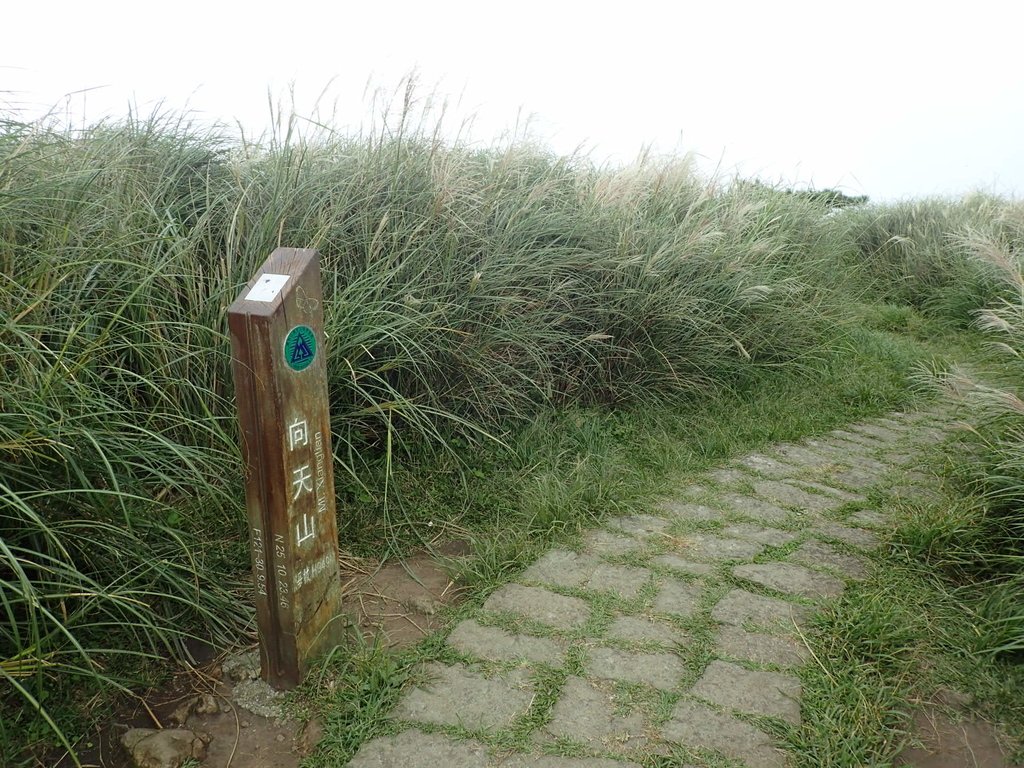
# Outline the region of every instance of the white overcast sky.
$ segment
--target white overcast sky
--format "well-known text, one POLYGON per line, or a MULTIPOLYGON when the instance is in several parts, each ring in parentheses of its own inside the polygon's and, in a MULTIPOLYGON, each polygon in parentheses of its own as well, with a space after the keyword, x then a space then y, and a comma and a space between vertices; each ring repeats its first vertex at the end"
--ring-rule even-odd
POLYGON ((146 115, 158 104, 208 120, 242 123, 248 133, 260 133, 269 123, 268 93, 289 103, 291 88, 299 114, 332 113, 337 128, 355 130, 372 118, 374 90, 393 91, 404 75, 417 71, 421 96, 447 97, 453 126, 473 114, 471 138, 487 145, 529 119, 530 134, 559 154, 581 149, 597 162, 629 163, 645 145, 658 153, 695 153, 704 169, 822 188, 831 186, 881 199, 987 190, 1024 197, 1024 63, 1020 48, 1024 7, 1018 0, 790 2, 786 0, 677 2, 455 1, 257 2, 15 0, 4 8, 0 69, 0 108, 31 118, 52 108, 77 123, 127 115, 130 104, 146 115))

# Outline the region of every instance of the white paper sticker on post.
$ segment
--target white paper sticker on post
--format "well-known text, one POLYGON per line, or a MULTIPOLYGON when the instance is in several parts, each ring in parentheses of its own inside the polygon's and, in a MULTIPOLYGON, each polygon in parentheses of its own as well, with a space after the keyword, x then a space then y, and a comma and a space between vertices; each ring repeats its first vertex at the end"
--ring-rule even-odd
POLYGON ((280 293, 289 279, 289 275, 265 273, 257 278, 256 282, 245 297, 247 301, 269 302, 274 300, 280 293))

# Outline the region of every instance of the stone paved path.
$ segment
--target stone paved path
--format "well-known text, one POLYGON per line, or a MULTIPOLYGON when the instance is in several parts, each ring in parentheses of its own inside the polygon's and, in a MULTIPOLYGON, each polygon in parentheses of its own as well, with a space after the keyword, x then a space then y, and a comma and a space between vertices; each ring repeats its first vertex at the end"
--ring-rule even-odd
POLYGON ((913 466, 922 447, 942 440, 944 423, 935 413, 896 413, 794 444, 781 444, 705 473, 649 513, 620 517, 587 534, 579 551, 551 549, 512 582, 494 591, 474 617, 461 622, 450 634, 442 659, 424 666, 391 714, 397 733, 366 742, 349 765, 358 768, 636 768, 649 765, 786 767, 785 737, 801 724, 799 668, 809 660, 801 632, 814 612, 871 569, 870 551, 878 546, 887 528, 886 499, 934 495, 937 480, 913 466))

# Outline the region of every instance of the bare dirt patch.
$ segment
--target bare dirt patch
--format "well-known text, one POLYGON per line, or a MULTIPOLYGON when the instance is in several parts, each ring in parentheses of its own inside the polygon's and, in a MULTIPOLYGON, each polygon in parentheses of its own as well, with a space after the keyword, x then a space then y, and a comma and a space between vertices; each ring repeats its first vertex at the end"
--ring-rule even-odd
MULTIPOLYGON (((206 768, 297 768, 302 758, 313 750, 321 735, 319 722, 301 723, 272 714, 276 704, 253 695, 250 686, 259 675, 258 655, 253 648, 245 664, 225 664, 225 657, 216 657, 208 648, 196 668, 177 676, 169 684, 144 695, 96 733, 91 746, 80 755, 86 768, 131 768, 131 762, 119 739, 130 728, 164 728, 185 726, 209 741, 206 756, 200 764, 206 768)), ((443 609, 457 601, 461 592, 444 567, 445 559, 467 555, 470 547, 460 541, 435 546, 432 551, 416 553, 403 560, 383 563, 369 559, 346 558, 342 566, 343 609, 351 624, 368 641, 396 650, 410 646, 443 626, 443 609)), ((40 763, 61 768, 73 765, 68 758, 40 763)))
POLYGON ((413 645, 425 636, 442 627, 441 613, 443 608, 457 601, 459 589, 443 566, 443 559, 463 556, 469 553, 469 546, 462 542, 452 542, 437 547, 431 552, 418 553, 406 559, 382 564, 364 560, 343 577, 343 608, 368 640, 376 639, 388 647, 398 649, 413 645))
POLYGON ((912 736, 921 745, 905 747, 897 758, 896 765, 920 768, 1011 768, 997 728, 987 721, 977 719, 967 712, 971 700, 953 691, 939 690, 931 701, 921 702, 912 719, 912 736))

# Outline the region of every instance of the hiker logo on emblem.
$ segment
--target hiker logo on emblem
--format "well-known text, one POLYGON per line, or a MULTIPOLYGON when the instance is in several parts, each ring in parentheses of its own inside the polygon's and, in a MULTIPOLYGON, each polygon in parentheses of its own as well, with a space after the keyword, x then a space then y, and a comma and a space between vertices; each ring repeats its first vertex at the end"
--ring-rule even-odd
POLYGON ((316 356, 316 339, 312 329, 304 325, 298 325, 291 329, 284 342, 284 357, 288 367, 297 372, 304 370, 312 363, 316 356))

